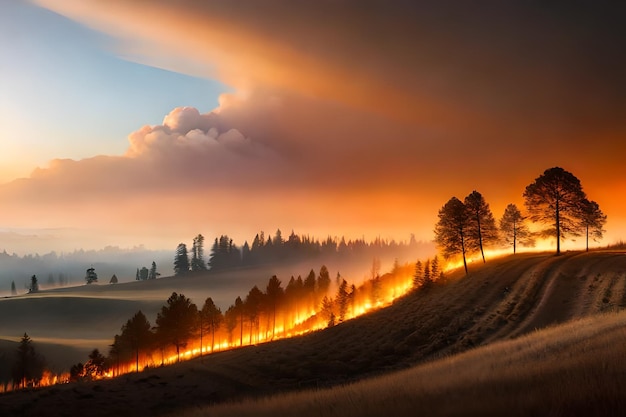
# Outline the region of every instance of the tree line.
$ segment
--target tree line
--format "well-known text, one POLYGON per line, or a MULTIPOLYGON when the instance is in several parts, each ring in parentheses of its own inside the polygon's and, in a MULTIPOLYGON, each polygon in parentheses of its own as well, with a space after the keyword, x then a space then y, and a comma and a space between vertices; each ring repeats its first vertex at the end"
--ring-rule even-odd
POLYGON ((279 228, 273 236, 266 236, 264 232, 257 233, 250 246, 247 239, 240 248, 227 234, 216 237, 211 247, 208 261, 204 255, 204 236, 200 234, 194 237, 191 249, 184 243, 180 243, 176 249, 174 259, 174 275, 186 274, 190 272, 217 271, 232 268, 254 266, 278 262, 311 260, 324 255, 336 255, 343 256, 362 255, 379 256, 384 253, 396 254, 400 251, 414 250, 419 244, 413 235, 408 243, 377 238, 370 242, 363 239, 347 240, 343 237, 339 239, 331 237, 321 240, 307 236, 301 236, 292 231, 285 240, 279 228))
POLYGON ((436 244, 445 257, 461 256, 467 274, 467 256, 479 253, 485 262, 484 248, 491 246, 511 245, 515 254, 518 245, 533 246, 536 238, 556 238, 556 255, 561 254, 560 243, 567 237, 585 236, 587 252, 590 238, 596 240, 602 238, 607 217, 600 209, 598 203, 588 199, 582 188, 580 180, 571 173, 558 166, 547 170, 526 187, 523 193, 524 203, 527 212, 524 216, 515 204, 508 204, 497 226, 488 203, 478 191, 473 191, 462 201, 453 196, 439 211, 434 231, 436 244), (531 233, 528 221, 535 224, 540 230, 531 233))

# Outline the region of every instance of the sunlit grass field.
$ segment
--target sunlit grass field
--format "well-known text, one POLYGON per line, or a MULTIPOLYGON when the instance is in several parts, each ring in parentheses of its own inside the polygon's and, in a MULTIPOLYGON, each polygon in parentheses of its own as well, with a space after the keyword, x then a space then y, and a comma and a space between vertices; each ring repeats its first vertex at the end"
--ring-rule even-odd
POLYGON ((221 416, 342 416, 452 416, 456 415, 563 416, 586 415, 621 416, 626 413, 626 311, 582 319, 529 334, 513 340, 498 342, 398 372, 343 386, 283 394, 231 404, 224 404, 197 410, 189 410, 183 415, 188 417, 221 416))

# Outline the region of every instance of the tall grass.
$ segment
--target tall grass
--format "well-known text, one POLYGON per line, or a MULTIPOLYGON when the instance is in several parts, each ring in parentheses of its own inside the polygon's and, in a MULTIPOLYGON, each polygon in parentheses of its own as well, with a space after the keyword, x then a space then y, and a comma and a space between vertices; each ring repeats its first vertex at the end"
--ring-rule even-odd
POLYGON ((237 403, 227 404, 196 410, 188 410, 184 415, 188 417, 212 416, 381 416, 414 416, 497 415, 520 416, 540 415, 545 416, 626 416, 626 312, 591 317, 535 332, 514 340, 503 341, 402 371, 340 387, 285 394, 237 403))

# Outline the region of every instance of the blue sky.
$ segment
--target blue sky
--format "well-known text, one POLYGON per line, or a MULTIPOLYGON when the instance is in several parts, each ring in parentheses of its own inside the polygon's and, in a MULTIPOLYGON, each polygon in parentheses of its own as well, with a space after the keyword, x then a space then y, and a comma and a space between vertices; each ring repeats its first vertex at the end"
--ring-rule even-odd
POLYGON ((38 166, 46 166, 51 159, 58 158, 80 159, 100 154, 115 155, 123 154, 128 146, 127 135, 146 124, 159 124, 172 109, 178 106, 193 106, 205 113, 216 107, 218 94, 228 91, 227 87, 216 81, 193 77, 125 60, 116 55, 114 40, 55 13, 24 1, 0 0, 0 101, 0 183, 27 176, 38 166))

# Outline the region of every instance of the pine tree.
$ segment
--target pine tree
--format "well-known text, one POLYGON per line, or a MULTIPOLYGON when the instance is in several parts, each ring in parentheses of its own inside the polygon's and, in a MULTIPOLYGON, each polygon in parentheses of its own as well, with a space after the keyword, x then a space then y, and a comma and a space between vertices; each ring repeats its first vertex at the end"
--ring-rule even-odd
POLYGON ((441 276, 442 272, 439 267, 439 260, 437 255, 435 255, 430 266, 431 271, 430 272, 431 280, 434 281, 438 280, 441 276))
POLYGON ((190 299, 181 294, 173 292, 167 301, 167 305, 162 307, 160 313, 158 313, 156 321, 156 334, 158 339, 162 345, 170 344, 175 346, 177 355, 177 361, 180 361, 180 351, 181 347, 185 347, 195 331, 197 318, 198 314, 196 305, 192 303, 190 299))
POLYGON ((175 256, 174 265, 174 274, 178 276, 183 275, 188 273, 190 269, 189 260, 187 249, 186 245, 184 243, 180 243, 177 247, 175 256))
POLYGON ((534 246, 534 239, 526 223, 526 219, 522 214, 515 204, 508 204, 499 223, 500 233, 501 238, 504 244, 512 246, 514 255, 516 253, 518 244, 525 246, 534 246))
POLYGON ((118 283, 118 279, 116 275, 114 273, 113 276, 111 278, 109 283, 112 284, 116 284, 118 283))
POLYGON ((35 350, 32 344, 32 339, 25 332, 19 343, 16 354, 16 360, 12 369, 12 375, 14 384, 21 387, 25 387, 31 384, 37 385, 42 378, 45 367, 45 360, 35 352, 35 350))
POLYGON ((581 204, 581 214, 580 212, 581 224, 585 231, 586 245, 586 251, 589 251, 589 238, 591 237, 595 241, 602 239, 604 231, 603 228, 607 221, 607 217, 600 209, 598 203, 584 199, 581 204))
POLYGON ((203 335, 205 331, 209 331, 211 334, 211 352, 213 352, 215 348, 215 334, 223 320, 223 316, 221 311, 214 303, 211 297, 206 299, 202 308, 199 312, 200 322, 200 332, 201 356, 204 347, 203 340, 203 335))
POLYGON ((424 271, 423 266, 420 260, 419 259, 416 263, 413 278, 413 288, 419 288, 423 286, 424 282, 424 271))
POLYGON ((35 274, 31 277, 31 281, 29 289, 29 293, 35 293, 39 291, 39 287, 38 280, 35 274))
POLYGON ((14 295, 18 295, 17 294, 16 286, 14 281, 12 281, 11 284, 11 295, 16 296, 14 295))
POLYGON ((155 261, 153 261, 151 265, 151 267, 148 273, 148 277, 147 278, 151 280, 158 279, 156 278, 160 275, 157 271, 157 267, 155 261))
POLYGON ((119 338, 120 347, 128 347, 134 354, 135 358, 136 372, 139 372, 139 355, 141 350, 146 349, 151 345, 154 335, 151 330, 151 325, 140 309, 133 317, 126 322, 126 324, 121 327, 122 332, 119 338))

